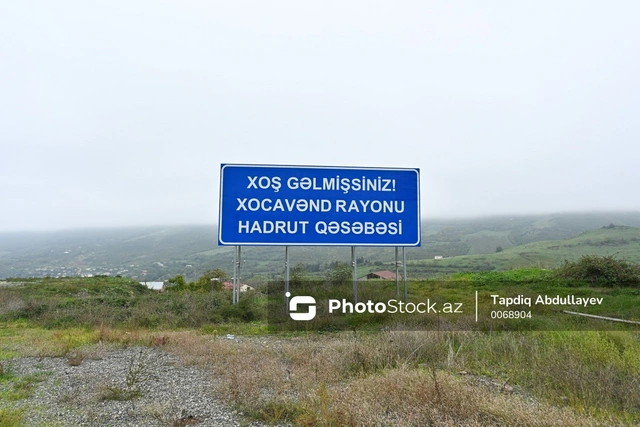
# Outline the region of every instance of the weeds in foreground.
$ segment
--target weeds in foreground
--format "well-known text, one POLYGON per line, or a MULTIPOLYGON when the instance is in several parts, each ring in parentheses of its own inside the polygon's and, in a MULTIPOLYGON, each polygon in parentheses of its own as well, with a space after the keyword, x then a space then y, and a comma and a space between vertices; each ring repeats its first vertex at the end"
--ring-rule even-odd
POLYGON ((23 422, 24 414, 24 409, 0 408, 0 426, 5 427, 21 427, 23 422))
POLYGON ((167 402, 159 402, 145 408, 144 412, 148 414, 152 418, 157 421, 160 425, 168 427, 183 427, 200 423, 200 420, 192 415, 186 414, 184 410, 180 410, 178 406, 173 403, 167 402))
POLYGON ((129 389, 124 387, 108 385, 104 385, 101 391, 100 399, 103 400, 128 401, 141 397, 143 395, 139 389, 129 389))
POLYGON ((36 384, 45 380, 47 374, 43 373, 37 373, 39 374, 25 375, 27 376, 18 377, 14 382, 13 387, 13 391, 9 393, 8 398, 10 400, 20 400, 25 399, 33 395, 35 391, 36 384))
POLYGON ((45 372, 41 372, 34 374, 22 376, 17 376, 8 371, 3 368, 3 372, 0 376, 0 400, 16 401, 28 398, 33 395, 37 384, 45 380, 49 373, 45 372))
POLYGON ((80 366, 84 360, 85 360, 86 356, 85 352, 81 350, 70 351, 66 356, 66 360, 68 365, 71 366, 80 366))
MULTIPOLYGON (((579 378, 562 390, 563 395, 575 396, 573 400, 555 400, 558 390, 535 385, 536 366, 545 362, 524 353, 517 358, 510 349, 509 342, 517 346, 529 341, 550 347, 546 356, 550 363, 557 364, 562 352, 562 342, 540 341, 545 334, 505 334, 500 340, 482 333, 392 332, 366 335, 348 334, 281 339, 273 338, 249 338, 230 341, 185 332, 172 334, 169 347, 190 362, 208 366, 220 379, 220 395, 252 417, 273 423, 289 422, 305 426, 358 425, 393 425, 397 426, 430 425, 458 426, 497 425, 553 426, 568 425, 632 425, 640 415, 631 405, 640 403, 640 391, 629 390, 635 377, 624 377, 634 372, 635 360, 629 348, 617 366, 606 371, 628 395, 622 400, 620 394, 598 400, 586 398, 579 392, 599 377, 600 364, 581 359, 583 367, 579 378), (483 384, 480 374, 489 375, 504 386, 498 387, 483 384), (527 370, 533 372, 530 379, 516 375, 527 370), (523 393, 522 389, 535 391, 537 398, 523 393), (484 346, 493 341, 492 354, 484 346), (570 403, 571 407, 553 406, 570 403), (595 419, 590 413, 600 413, 595 419)), ((584 353, 590 353, 588 336, 581 343, 584 353)), ((612 348, 600 346, 602 356, 612 348)), ((540 380, 549 384, 549 377, 544 374, 540 380)))
POLYGON ((142 386, 149 378, 148 369, 149 371, 149 360, 144 353, 144 349, 142 348, 131 357, 126 373, 124 382, 124 386, 112 385, 104 385, 100 398, 102 400, 108 400, 127 401, 135 399, 142 396, 142 386))
MULTIPOLYGON (((640 376, 640 339, 632 332, 547 332, 525 333, 441 332, 413 332, 349 333, 282 338, 270 336, 239 336, 236 340, 189 331, 178 332, 102 329, 90 333, 101 342, 123 346, 140 343, 164 348, 179 354, 185 362, 207 367, 220 379, 218 394, 251 417, 274 423, 289 422, 304 426, 355 425, 502 425, 548 426, 563 425, 637 425, 640 415, 640 391, 637 380, 640 376)), ((101 399, 131 401, 132 405, 143 392, 151 361, 143 348, 132 355, 119 382, 101 389, 101 399)), ((34 390, 33 379, 26 378, 22 384, 6 369, 0 375, 0 397, 9 401, 9 395, 24 398, 15 390, 34 390)), ((160 413, 165 426, 191 425, 196 419, 182 413, 160 413)), ((54 333, 47 339, 60 340, 54 333)))
POLYGON ((537 332, 528 334, 516 333, 487 334, 479 336, 470 352, 467 368, 472 371, 482 371, 487 374, 500 372, 536 395, 541 396, 556 404, 570 404, 576 407, 601 410, 606 409, 640 418, 640 389, 637 382, 640 377, 640 342, 635 334, 617 331, 605 332, 583 331, 579 332, 537 332))

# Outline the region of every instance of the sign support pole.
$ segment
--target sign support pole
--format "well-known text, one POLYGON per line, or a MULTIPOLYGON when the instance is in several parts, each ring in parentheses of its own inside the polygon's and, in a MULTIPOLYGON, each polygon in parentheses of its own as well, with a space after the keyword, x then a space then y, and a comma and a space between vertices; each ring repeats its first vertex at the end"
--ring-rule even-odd
POLYGON ((355 251, 355 246, 352 246, 351 249, 352 271, 353 292, 354 296, 354 303, 358 303, 358 292, 357 273, 357 269, 355 251))
POLYGON ((287 314, 289 314, 289 303, 290 291, 289 287, 290 283, 290 278, 289 255, 289 246, 285 246, 285 272, 284 279, 285 301, 285 309, 287 314))
POLYGON ((236 305, 236 289, 238 272, 237 269, 238 264, 237 261, 237 247, 238 249, 237 245, 234 249, 233 268, 234 268, 233 272, 232 291, 232 303, 236 305))
POLYGON ((407 281, 406 262, 406 258, 405 247, 402 247, 403 270, 404 291, 404 299, 405 303, 408 302, 408 296, 407 281))
POLYGON ((399 283, 399 273, 398 254, 398 248, 396 245, 395 250, 395 270, 396 292, 396 296, 399 297, 400 296, 399 283))
POLYGON ((237 277, 236 282, 237 280, 236 295, 236 303, 239 303, 240 287, 241 283, 240 282, 241 261, 241 246, 237 246, 237 264, 238 262, 237 271, 237 277))

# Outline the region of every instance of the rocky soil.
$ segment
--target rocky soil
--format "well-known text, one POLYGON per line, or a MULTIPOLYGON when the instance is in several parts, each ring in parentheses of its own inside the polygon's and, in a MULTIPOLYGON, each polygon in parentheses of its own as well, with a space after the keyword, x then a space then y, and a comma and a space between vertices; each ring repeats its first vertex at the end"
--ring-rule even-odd
POLYGON ((182 365, 178 357, 155 348, 132 347, 123 349, 96 349, 93 354, 61 358, 50 358, 24 357, 3 362, 4 369, 17 377, 33 378, 34 393, 30 397, 16 401, 14 406, 25 408, 25 424, 31 426, 188 426, 261 426, 265 424, 249 421, 242 415, 225 405, 214 396, 214 379, 202 368, 182 365))

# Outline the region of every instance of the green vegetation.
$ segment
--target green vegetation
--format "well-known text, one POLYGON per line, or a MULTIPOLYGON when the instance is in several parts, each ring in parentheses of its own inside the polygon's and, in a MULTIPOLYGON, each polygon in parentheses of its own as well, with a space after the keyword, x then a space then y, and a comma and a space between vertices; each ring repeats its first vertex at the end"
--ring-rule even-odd
POLYGON ((465 255, 446 258, 440 260, 428 259, 408 261, 408 269, 412 277, 431 277, 444 276, 460 272, 470 272, 518 269, 530 267, 537 267, 550 269, 560 267, 565 260, 574 261, 584 256, 610 257, 620 258, 640 262, 640 228, 617 226, 612 227, 608 226, 603 228, 582 233, 578 235, 564 240, 538 241, 521 245, 508 247, 503 246, 503 250, 479 255, 465 255))
POLYGON ((0 363, 0 426, 5 427, 18 427, 23 425, 22 423, 24 416, 25 409, 13 407, 12 403, 32 396, 38 383, 46 379, 47 373, 41 372, 34 374, 21 376, 13 374, 9 369, 5 367, 5 363, 0 363))
MULTIPOLYGON (((174 284, 162 292, 153 291, 131 279, 102 277, 98 278, 25 279, 23 285, 0 288, 0 320, 9 324, 24 323, 50 329, 74 330, 72 334, 61 334, 57 347, 63 356, 91 341, 91 333, 85 331, 102 326, 157 329, 200 328, 232 322, 266 322, 268 310, 268 295, 272 295, 271 302, 281 308, 282 282, 276 282, 242 294, 239 305, 232 305, 230 291, 221 289, 221 281, 211 279, 214 271, 207 273, 197 281, 187 283, 179 276, 173 279, 174 284)), ((608 257, 589 256, 574 262, 567 261, 557 271, 536 268, 456 274, 446 278, 409 281, 409 298, 415 300, 454 301, 463 303, 467 307, 473 307, 473 297, 475 290, 485 300, 498 290, 507 295, 527 294, 574 295, 586 298, 604 297, 603 303, 589 308, 592 314, 640 320, 640 306, 637 302, 640 274, 637 264, 608 257)), ((300 295, 308 285, 320 298, 352 298, 351 270, 345 263, 337 263, 324 280, 310 280, 311 275, 298 265, 294 270, 292 285, 300 295)), ((360 298, 383 301, 396 297, 395 281, 362 281, 359 287, 360 298)), ((362 327, 377 328, 399 319, 389 314, 365 314, 351 317, 342 328, 362 327)), ((575 321, 561 315, 556 311, 546 310, 553 317, 553 329, 576 329, 575 321)), ((322 318, 308 323, 310 328, 322 329, 322 318)), ((431 316, 426 316, 423 327, 427 326, 431 316)), ((334 318, 330 329, 335 330, 337 324, 334 318)), ((539 324, 538 329, 549 329, 543 324, 539 324)), ((585 323, 584 327, 589 328, 592 323, 585 323)))
POLYGON ((625 260, 618 260, 611 256, 602 257, 585 255, 578 260, 572 262, 566 261, 559 271, 560 276, 566 278, 589 283, 592 286, 618 287, 623 286, 631 286, 640 287, 640 266, 629 262, 625 260))
POLYGON ((0 426, 5 427, 21 427, 24 416, 24 409, 0 408, 0 426))
POLYGON ((39 373, 37 374, 22 376, 15 376, 11 374, 5 374, 0 377, 0 399, 5 399, 11 401, 15 401, 24 399, 30 396, 34 393, 35 387, 38 383, 46 379, 46 373, 39 373))
MULTIPOLYGON (((570 425, 637 425, 640 421, 640 336, 636 325, 614 324, 571 316, 549 308, 552 322, 542 319, 536 324, 546 331, 519 331, 504 322, 448 330, 424 324, 428 331, 389 331, 391 318, 381 315, 355 316, 344 332, 319 328, 267 336, 268 285, 242 294, 238 305, 232 305, 230 292, 221 289, 224 271, 209 271, 191 281, 181 274, 170 279, 174 286, 163 292, 152 291, 132 279, 115 277, 22 279, 0 288, 0 425, 20 425, 24 412, 14 409, 13 403, 32 394, 46 374, 18 377, 5 368, 7 359, 24 355, 65 357, 68 365, 80 365, 95 344, 160 346, 181 356, 187 362, 207 368, 219 378, 217 394, 249 416, 269 422, 299 425, 524 425, 535 426, 570 425), (228 332, 242 337, 233 341, 221 338, 228 332)), ((598 256, 599 248, 633 247, 637 230, 610 226, 562 241, 577 253, 592 247, 593 252, 562 261, 557 269, 533 267, 496 271, 471 271, 409 282, 409 298, 460 301, 471 308, 476 290, 485 299, 492 293, 574 295, 587 298, 603 297, 603 303, 589 308, 589 313, 640 321, 640 286, 638 264, 607 252, 598 256)), ((335 260, 322 271, 303 263, 297 263, 290 276, 298 292, 310 283, 332 297, 350 298, 351 269, 335 260)), ((100 397, 105 400, 133 400, 140 396, 147 362, 141 353, 132 359, 120 386, 105 386, 100 397)), ((395 294, 395 281, 360 282, 361 300, 395 294)), ((482 257, 513 257, 514 246, 482 257)))
POLYGON ((51 279, 27 281, 26 285, 0 289, 0 301, 8 301, 16 308, 0 314, 0 320, 11 322, 26 321, 30 324, 50 328, 117 326, 121 327, 168 328, 199 327, 205 324, 218 323, 231 318, 243 318, 243 313, 238 314, 237 309, 231 306, 231 299, 228 293, 223 291, 205 292, 201 290, 177 292, 160 292, 153 291, 129 279, 121 278, 87 278, 83 279, 51 279))
POLYGON ((196 291, 205 292, 220 291, 223 287, 223 283, 226 278, 226 273, 220 269, 215 269, 206 272, 199 278, 195 281, 187 283, 186 279, 182 275, 178 275, 168 280, 171 285, 166 289, 172 292, 186 292, 184 291, 192 292, 196 291))

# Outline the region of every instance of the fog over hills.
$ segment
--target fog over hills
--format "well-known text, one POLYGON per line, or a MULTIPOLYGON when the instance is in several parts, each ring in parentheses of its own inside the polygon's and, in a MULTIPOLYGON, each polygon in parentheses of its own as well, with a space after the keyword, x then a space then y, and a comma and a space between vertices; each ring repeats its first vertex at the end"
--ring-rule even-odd
MULTIPOLYGON (((120 275, 142 280, 164 280, 181 273, 190 280, 210 269, 221 268, 231 275, 233 268, 233 247, 218 247, 216 226, 167 226, 72 230, 49 232, 26 232, 0 233, 0 277, 27 277, 97 275, 120 275)), ((542 215, 488 217, 452 220, 440 219, 423 220, 422 247, 406 249, 409 274, 422 276, 438 272, 420 265, 436 256, 443 256, 450 271, 455 271, 458 257, 479 256, 486 257, 475 268, 508 268, 510 264, 499 261, 510 253, 518 253, 516 246, 544 241, 568 239, 581 233, 613 224, 617 226, 640 227, 640 212, 603 212, 542 215), (492 256, 498 248, 503 251, 499 257, 492 256)), ((242 280, 249 280, 256 276, 269 279, 281 276, 284 266, 284 247, 243 247, 242 280)), ((350 261, 350 249, 346 247, 293 247, 290 252, 292 265, 303 263, 309 274, 321 275, 336 261, 350 261)), ((392 268, 394 261, 394 248, 357 247, 358 267, 364 271, 392 268)), ((582 255, 585 250, 573 251, 565 248, 557 258, 559 263, 564 258, 582 255)), ((553 264, 554 258, 546 255, 532 260, 532 265, 543 260, 547 264, 553 264)), ((611 254, 615 253, 615 241, 609 244, 611 254)), ((632 232, 618 229, 616 235, 632 232)))

